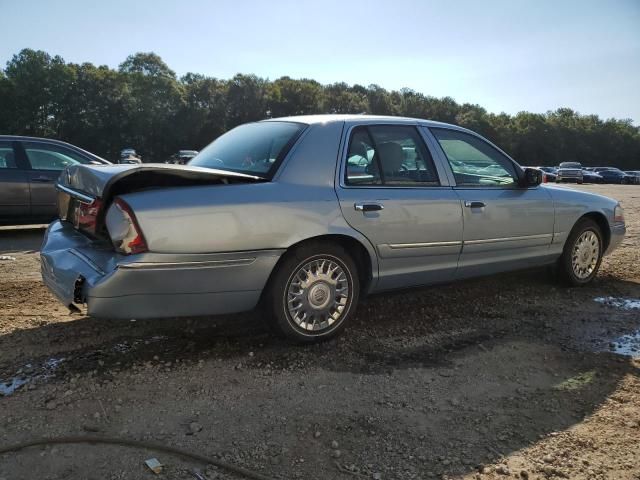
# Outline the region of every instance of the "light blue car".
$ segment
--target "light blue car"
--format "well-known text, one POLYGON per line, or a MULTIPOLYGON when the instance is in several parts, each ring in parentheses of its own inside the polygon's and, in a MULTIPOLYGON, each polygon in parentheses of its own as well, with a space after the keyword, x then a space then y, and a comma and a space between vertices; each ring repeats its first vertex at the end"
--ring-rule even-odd
POLYGON ((569 285, 583 285, 594 279, 603 256, 620 244, 625 232, 623 209, 614 199, 570 189, 541 185, 541 171, 530 168, 523 169, 499 148, 467 129, 436 122, 407 118, 354 115, 322 115, 273 119, 239 126, 216 139, 186 166, 161 164, 125 165, 75 165, 64 171, 58 182, 60 219, 49 226, 41 252, 43 280, 66 306, 88 309, 88 315, 122 318, 170 317, 217 314, 250 310, 257 306, 280 332, 298 342, 313 342, 335 336, 353 315, 360 296, 377 292, 444 282, 526 268, 556 264, 560 277, 569 285))

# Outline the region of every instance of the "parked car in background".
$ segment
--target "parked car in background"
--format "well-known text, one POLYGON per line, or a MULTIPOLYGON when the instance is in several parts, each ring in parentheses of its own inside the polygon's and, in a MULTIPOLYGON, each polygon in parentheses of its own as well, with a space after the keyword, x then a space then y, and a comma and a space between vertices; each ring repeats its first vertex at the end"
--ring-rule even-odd
POLYGON ((625 171, 624 173, 630 176, 632 176, 634 181, 632 183, 636 184, 640 184, 640 171, 625 171))
POLYGON ((31 137, 0 135, 0 224, 5 225, 48 223, 55 218, 57 212, 55 184, 60 174, 66 167, 76 165, 95 165, 110 164, 106 160, 71 144, 55 140, 31 137))
POLYGON ((621 242, 625 232, 623 210, 616 200, 590 193, 541 185, 542 175, 538 169, 523 169, 499 148, 473 132, 456 126, 416 119, 365 115, 320 115, 273 119, 242 125, 217 138, 187 165, 102 166, 74 165, 60 180, 59 220, 49 226, 41 251, 43 281, 66 306, 87 308, 96 317, 144 318, 218 314, 250 310, 260 303, 275 329, 297 342, 312 342, 335 336, 353 316, 359 297, 368 293, 425 285, 537 266, 556 265, 563 279, 574 286, 589 283, 597 273, 602 257, 621 242))
POLYGON ((629 184, 634 183, 634 176, 627 174, 619 169, 614 167, 597 167, 593 170, 603 177, 603 183, 624 184, 629 184))
POLYGON ((136 153, 135 149, 131 148, 126 148, 121 150, 119 160, 118 158, 118 163, 123 164, 139 164, 143 162, 141 156, 136 153))
POLYGON ((553 167, 542 166, 540 167, 536 167, 543 172, 545 182, 555 182, 557 178, 557 169, 553 167))
POLYGON ((594 171, 593 171, 589 169, 585 168, 582 173, 583 173, 583 182, 586 183, 598 183, 596 184, 604 183, 604 181, 603 177, 594 171))
POLYGON ((561 162, 557 170, 556 182, 564 182, 566 181, 579 183, 579 184, 583 183, 583 174, 582 165, 577 162, 561 162))
POLYGON ((166 163, 179 164, 183 164, 183 165, 187 163, 196 156, 197 156, 199 152, 195 150, 179 150, 176 154, 172 155, 166 163))

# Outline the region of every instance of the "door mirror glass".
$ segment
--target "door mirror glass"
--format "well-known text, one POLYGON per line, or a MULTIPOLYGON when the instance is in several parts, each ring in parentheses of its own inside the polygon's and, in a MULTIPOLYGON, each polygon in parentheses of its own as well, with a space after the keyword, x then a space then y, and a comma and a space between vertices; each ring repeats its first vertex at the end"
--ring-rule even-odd
POLYGON ((530 168, 528 167, 524 169, 524 175, 523 179, 522 186, 527 187, 533 187, 541 184, 543 180, 543 174, 541 170, 534 168, 530 168))

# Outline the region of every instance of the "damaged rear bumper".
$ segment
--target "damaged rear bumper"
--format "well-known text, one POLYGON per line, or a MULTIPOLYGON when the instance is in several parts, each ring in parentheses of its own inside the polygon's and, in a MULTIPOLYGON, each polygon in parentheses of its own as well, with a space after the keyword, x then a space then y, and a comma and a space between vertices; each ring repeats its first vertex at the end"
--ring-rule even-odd
POLYGON ((73 309, 86 307, 89 315, 99 317, 124 318, 151 318, 206 315, 239 312, 254 308, 273 268, 283 252, 279 250, 268 250, 211 254, 163 254, 149 253, 127 256, 116 253, 108 246, 101 246, 63 222, 56 221, 47 228, 41 252, 41 266, 43 281, 62 303, 73 309))

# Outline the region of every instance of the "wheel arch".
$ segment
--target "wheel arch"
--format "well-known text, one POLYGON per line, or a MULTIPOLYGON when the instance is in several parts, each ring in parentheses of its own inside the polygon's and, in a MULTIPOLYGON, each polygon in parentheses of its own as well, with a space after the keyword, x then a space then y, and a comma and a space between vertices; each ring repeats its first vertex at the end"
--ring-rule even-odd
POLYGON ((611 238, 611 231, 609 223, 606 216, 602 212, 596 211, 592 211, 582 215, 575 223, 574 228, 581 219, 587 218, 593 220, 600 228, 603 238, 604 243, 602 252, 606 252, 609 246, 611 238))
POLYGON ((367 245, 363 240, 350 235, 339 233, 331 233, 306 238, 290 245, 280 257, 271 272, 263 290, 263 294, 267 289, 273 277, 280 267, 288 253, 306 244, 316 242, 329 242, 342 246, 352 258, 358 268, 358 275, 360 282, 360 290, 361 294, 366 294, 377 279, 378 272, 377 258, 371 244, 367 245))

